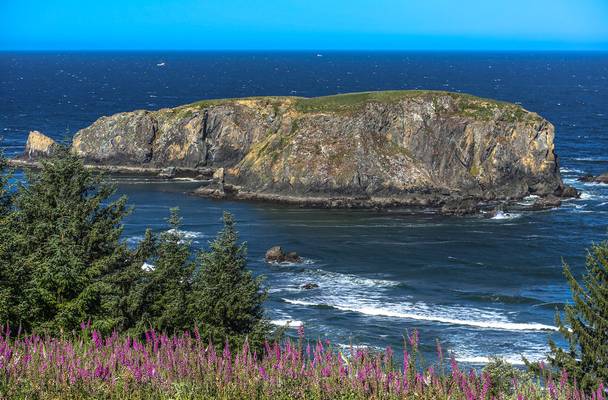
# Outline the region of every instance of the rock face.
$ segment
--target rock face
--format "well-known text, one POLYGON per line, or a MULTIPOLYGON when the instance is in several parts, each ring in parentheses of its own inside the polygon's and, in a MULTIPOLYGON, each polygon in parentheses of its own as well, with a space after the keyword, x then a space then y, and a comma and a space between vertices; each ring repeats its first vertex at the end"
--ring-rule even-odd
POLYGON ((54 140, 50 138, 38 131, 30 131, 26 144, 24 156, 29 159, 33 159, 42 157, 46 157, 51 155, 53 146, 56 144, 54 140))
POLYGON ((567 190, 561 179, 554 149, 554 126, 545 119, 516 105, 446 92, 422 91, 394 91, 349 94, 317 98, 275 97, 204 101, 180 107, 155 111, 137 111, 101 118, 89 127, 78 132, 73 141, 73 150, 89 163, 143 167, 210 168, 217 172, 209 185, 201 189, 199 193, 220 197, 228 195, 238 198, 270 200, 335 207, 397 206, 407 204, 452 208, 451 203, 486 201, 520 198, 531 194, 562 196, 567 190))

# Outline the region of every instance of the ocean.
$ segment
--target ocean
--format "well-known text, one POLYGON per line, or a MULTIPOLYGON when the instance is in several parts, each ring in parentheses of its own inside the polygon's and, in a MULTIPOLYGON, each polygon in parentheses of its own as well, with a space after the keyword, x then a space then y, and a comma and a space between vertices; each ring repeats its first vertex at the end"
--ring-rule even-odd
POLYGON ((314 210, 251 202, 218 201, 190 195, 198 183, 185 181, 164 182, 138 177, 114 177, 120 194, 126 194, 135 211, 126 220, 124 236, 131 245, 141 238, 146 227, 162 231, 171 207, 179 206, 184 220, 183 230, 195 247, 204 248, 220 227, 223 210, 234 213, 242 239, 248 242, 249 268, 263 276, 270 295, 266 305, 268 316, 276 325, 290 321, 293 328, 303 323, 310 338, 326 338, 341 346, 400 347, 405 333, 418 329, 425 358, 433 359, 436 339, 461 362, 481 366, 492 354, 520 364, 522 355, 534 360, 545 357, 548 337, 555 336, 554 311, 571 299, 562 271, 562 258, 579 274, 584 271, 585 248, 607 238, 608 206, 608 185, 576 182, 576 178, 586 173, 598 174, 608 170, 608 53, 553 53, 247 52, 140 52, 0 53, 0 135, 5 152, 10 156, 22 152, 29 130, 38 130, 60 141, 67 141, 79 129, 89 125, 100 116, 137 109, 154 109, 175 106, 203 99, 271 95, 317 96, 348 92, 391 89, 433 89, 455 91, 517 103, 545 117, 556 126, 556 149, 564 180, 583 192, 580 199, 568 200, 559 208, 545 211, 502 214, 490 219, 483 216, 449 217, 431 214, 408 215, 389 211, 314 210), (262 260, 266 250, 275 244, 297 252, 305 258, 302 264, 270 265, 262 260), (317 282, 319 289, 303 290, 300 285, 317 282))

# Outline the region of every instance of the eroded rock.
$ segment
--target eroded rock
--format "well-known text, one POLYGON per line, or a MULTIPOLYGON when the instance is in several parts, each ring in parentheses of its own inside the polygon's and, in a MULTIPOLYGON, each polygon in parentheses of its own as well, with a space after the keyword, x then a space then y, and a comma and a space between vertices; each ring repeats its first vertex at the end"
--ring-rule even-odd
POLYGON ((470 212, 474 202, 524 198, 530 194, 541 196, 571 192, 561 179, 554 149, 554 126, 543 118, 516 105, 454 93, 430 91, 392 91, 351 94, 315 98, 273 97, 204 101, 171 109, 123 113, 101 118, 89 127, 77 132, 72 149, 90 163, 185 168, 213 168, 218 187, 213 190, 203 189, 198 193, 266 200, 341 208, 382 207, 398 207, 409 204, 444 207, 446 212, 460 214, 470 212), (235 190, 225 190, 224 185, 235 190))
POLYGON ((285 252, 281 246, 274 246, 266 252, 265 257, 266 262, 275 263, 289 262, 292 263, 298 263, 302 261, 301 257, 295 252, 285 252))
POLYGON ((54 140, 38 131, 33 130, 29 133, 24 153, 25 158, 34 159, 42 157, 47 157, 52 154, 53 148, 56 144, 54 140))

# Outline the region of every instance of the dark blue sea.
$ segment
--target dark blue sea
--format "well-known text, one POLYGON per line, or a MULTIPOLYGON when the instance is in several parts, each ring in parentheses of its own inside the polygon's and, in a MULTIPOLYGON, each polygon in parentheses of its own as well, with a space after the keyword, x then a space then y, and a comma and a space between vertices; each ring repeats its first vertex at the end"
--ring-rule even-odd
POLYGON ((185 220, 184 233, 202 248, 220 227, 222 210, 234 213, 242 238, 249 243, 249 267, 265 276, 270 295, 267 305, 268 317, 278 324, 291 320, 293 328, 303 322, 310 338, 322 337, 344 346, 399 347, 404 333, 418 328, 427 358, 432 358, 436 338, 463 363, 481 364, 491 355, 499 355, 514 363, 521 362, 521 354, 532 359, 542 358, 554 325, 554 310, 569 301, 569 291, 562 274, 562 258, 579 274, 583 271, 586 246, 607 239, 608 185, 576 183, 579 175, 608 171, 608 53, 293 53, 0 53, 0 135, 8 155, 21 152, 29 130, 37 129, 59 140, 66 140, 99 117, 123 111, 176 106, 201 99, 269 95, 319 96, 345 92, 391 89, 435 89, 455 91, 514 102, 549 119, 556 127, 556 145, 563 178, 583 192, 580 199, 565 202, 561 208, 540 212, 521 212, 494 219, 429 215, 404 215, 392 212, 311 210, 257 203, 217 201, 192 196, 187 193, 198 185, 194 182, 165 183, 134 177, 117 178, 120 193, 127 194, 136 211, 126 221, 125 240, 135 244, 147 226, 161 232, 170 207, 179 206, 185 220), (263 262, 264 251, 275 243, 300 253, 306 262, 296 265, 269 265, 263 262), (302 291, 301 284, 315 281, 320 288, 302 291))

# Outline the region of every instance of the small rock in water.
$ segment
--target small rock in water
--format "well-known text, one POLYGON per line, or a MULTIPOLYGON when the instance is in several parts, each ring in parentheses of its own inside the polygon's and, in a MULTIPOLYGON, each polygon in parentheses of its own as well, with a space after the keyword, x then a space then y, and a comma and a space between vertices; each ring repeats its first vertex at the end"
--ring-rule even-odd
POLYGON ((603 183, 608 184, 608 172, 606 172, 599 175, 595 176, 591 174, 588 174, 578 178, 577 180, 582 182, 599 183, 603 183))
POLYGON ((303 284, 301 288, 307 290, 316 289, 314 288, 319 288, 319 285, 315 283, 310 282, 310 283, 303 284))
POLYGON ((265 259, 268 262, 277 262, 279 263, 284 262, 300 263, 302 260, 296 252, 290 252, 286 253, 280 246, 274 246, 266 252, 265 259))

